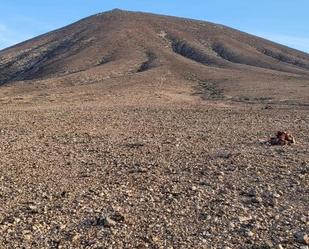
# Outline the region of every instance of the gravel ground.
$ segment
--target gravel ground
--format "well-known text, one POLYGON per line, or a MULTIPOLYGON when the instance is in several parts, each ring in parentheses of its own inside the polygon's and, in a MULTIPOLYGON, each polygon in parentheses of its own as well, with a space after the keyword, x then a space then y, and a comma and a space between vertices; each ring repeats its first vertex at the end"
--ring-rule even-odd
POLYGON ((308 248, 309 200, 309 115, 308 108, 276 107, 269 110, 257 105, 239 107, 193 106, 160 106, 146 107, 136 106, 108 107, 94 102, 87 105, 76 104, 59 106, 1 106, 0 127, 0 248, 226 248, 250 248, 254 249, 277 248, 308 248), (275 134, 279 130, 289 131, 296 137, 296 144, 291 146, 271 146, 263 142, 275 134))
MULTIPOLYGON (((0 51, 0 249, 98 248, 117 249, 173 249, 230 249, 309 249, 309 61, 309 55, 218 24, 116 9, 83 19, 70 25, 0 51), (266 142, 280 131, 287 132, 295 137, 297 143, 289 146, 272 146, 266 142)), ((278 143, 283 136, 279 136, 271 141, 278 143)))

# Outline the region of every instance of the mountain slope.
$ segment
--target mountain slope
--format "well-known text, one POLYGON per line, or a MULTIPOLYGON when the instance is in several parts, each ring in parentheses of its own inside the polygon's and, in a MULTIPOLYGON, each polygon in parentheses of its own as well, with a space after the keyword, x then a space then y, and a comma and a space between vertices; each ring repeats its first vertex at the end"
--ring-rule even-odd
MULTIPOLYGON (((290 79, 294 81, 295 90, 309 78, 309 55, 305 53, 220 25, 193 20, 135 12, 122 11, 118 9, 89 17, 58 30, 46 34, 4 50, 0 52, 0 84, 7 84, 19 81, 35 81, 60 78, 67 84, 74 81, 74 84, 83 78, 88 78, 91 83, 103 81, 108 78, 132 75, 148 72, 151 80, 151 74, 163 75, 162 69, 178 79, 197 82, 211 82, 219 88, 227 91, 228 95, 237 95, 233 89, 242 90, 244 95, 248 95, 248 91, 254 86, 265 88, 264 82, 272 82, 274 90, 280 88, 283 81, 281 92, 290 84, 290 79)), ((257 93, 256 97, 260 97, 264 93, 257 93)))
POLYGON ((250 249, 283 248, 287 249, 306 248, 308 231, 309 141, 309 95, 308 54, 303 53, 220 25, 178 18, 116 10, 87 18, 66 27, 14 46, 0 52, 0 196, 0 249, 19 248, 120 248, 155 249, 168 248, 187 249, 217 248, 250 249), (270 145, 278 131, 288 132, 297 141, 290 145, 270 145))

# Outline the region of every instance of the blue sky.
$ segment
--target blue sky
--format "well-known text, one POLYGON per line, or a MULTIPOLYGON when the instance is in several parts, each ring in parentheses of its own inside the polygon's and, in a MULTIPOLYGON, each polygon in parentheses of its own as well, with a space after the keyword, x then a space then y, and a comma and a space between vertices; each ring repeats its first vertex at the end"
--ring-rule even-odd
POLYGON ((180 0, 115 0, 111 1, 103 0, 14 0, 7 1, 3 0, 0 6, 0 49, 10 46, 17 43, 71 23, 87 16, 115 8, 130 10, 136 10, 191 18, 210 21, 226 25, 250 33, 264 37, 269 39, 309 53, 309 0, 261 0, 257 1, 243 0, 192 0, 188 1, 180 0))

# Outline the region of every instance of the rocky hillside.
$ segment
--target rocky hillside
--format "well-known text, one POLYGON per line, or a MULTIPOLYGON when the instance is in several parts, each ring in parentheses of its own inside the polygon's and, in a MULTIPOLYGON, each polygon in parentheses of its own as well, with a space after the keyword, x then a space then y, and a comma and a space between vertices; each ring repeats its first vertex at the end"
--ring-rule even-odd
MULTIPOLYGON (((189 81, 197 86, 206 85, 206 90, 213 88, 219 88, 225 92, 228 97, 238 95, 238 99, 246 99, 273 98, 277 89, 285 95, 291 86, 302 94, 303 81, 307 81, 309 77, 309 55, 305 53, 220 25, 202 21, 135 12, 129 12, 116 9, 112 11, 91 16, 61 29, 43 35, 4 50, 0 51, 0 84, 8 84, 19 81, 38 81, 48 79, 61 79, 64 85, 74 81, 74 84, 100 82, 113 77, 125 77, 148 73, 148 80, 153 79, 153 72, 157 75, 163 75, 163 71, 185 81, 189 81), (268 95, 258 89, 261 85, 268 95), (252 87, 257 89, 252 94, 252 87)), ((308 96, 302 96, 304 100, 308 96)))

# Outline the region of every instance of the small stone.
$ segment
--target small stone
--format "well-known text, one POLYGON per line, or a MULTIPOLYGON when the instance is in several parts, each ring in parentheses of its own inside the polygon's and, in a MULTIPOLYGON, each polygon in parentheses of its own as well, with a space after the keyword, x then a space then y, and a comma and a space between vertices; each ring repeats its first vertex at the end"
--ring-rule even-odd
POLYGON ((250 189, 247 193, 248 196, 251 197, 256 197, 257 195, 257 191, 254 189, 250 189))
POLYGON ((196 191, 197 189, 197 187, 196 186, 192 186, 191 190, 192 188, 192 191, 196 191))
POLYGON ((229 225, 231 228, 235 228, 235 224, 232 222, 230 222, 229 225))
POLYGON ((253 237, 254 235, 255 234, 251 231, 247 231, 246 233, 248 237, 253 237))
POLYGON ((35 225, 33 225, 32 228, 33 232, 34 231, 40 230, 39 226, 35 225))
POLYGON ((299 243, 301 243, 305 245, 309 245, 309 236, 305 233, 301 231, 294 234, 294 236, 295 240, 299 243))
POLYGON ((262 198, 260 197, 256 197, 252 199, 252 203, 255 203, 259 204, 263 202, 262 198))
POLYGON ((301 246, 300 249, 309 249, 309 247, 307 246, 301 246))
POLYGON ((80 235, 78 234, 77 234, 72 237, 72 241, 75 242, 79 240, 80 239, 80 235))
POLYGON ((24 238, 26 241, 30 241, 32 238, 33 237, 29 234, 24 234, 24 238))
POLYGON ((107 227, 111 227, 116 225, 116 221, 113 220, 107 216, 104 216, 104 215, 97 220, 97 225, 107 227))
POLYGON ((66 225, 62 224, 60 227, 61 230, 64 230, 66 227, 66 225))
POLYGON ((252 216, 248 215, 250 216, 239 216, 238 218, 240 222, 244 222, 252 220, 252 216))
POLYGON ((270 240, 266 240, 265 243, 265 247, 272 248, 274 248, 273 242, 270 240))
POLYGON ((38 207, 34 205, 29 205, 28 207, 28 211, 31 213, 38 213, 38 207))
POLYGON ((14 219, 14 223, 18 223, 21 222, 21 219, 16 217, 14 219))
POLYGON ((282 245, 280 244, 278 244, 276 248, 277 249, 284 249, 282 245))
POLYGON ((271 195, 275 198, 279 198, 280 196, 280 194, 278 193, 274 193, 271 195))

